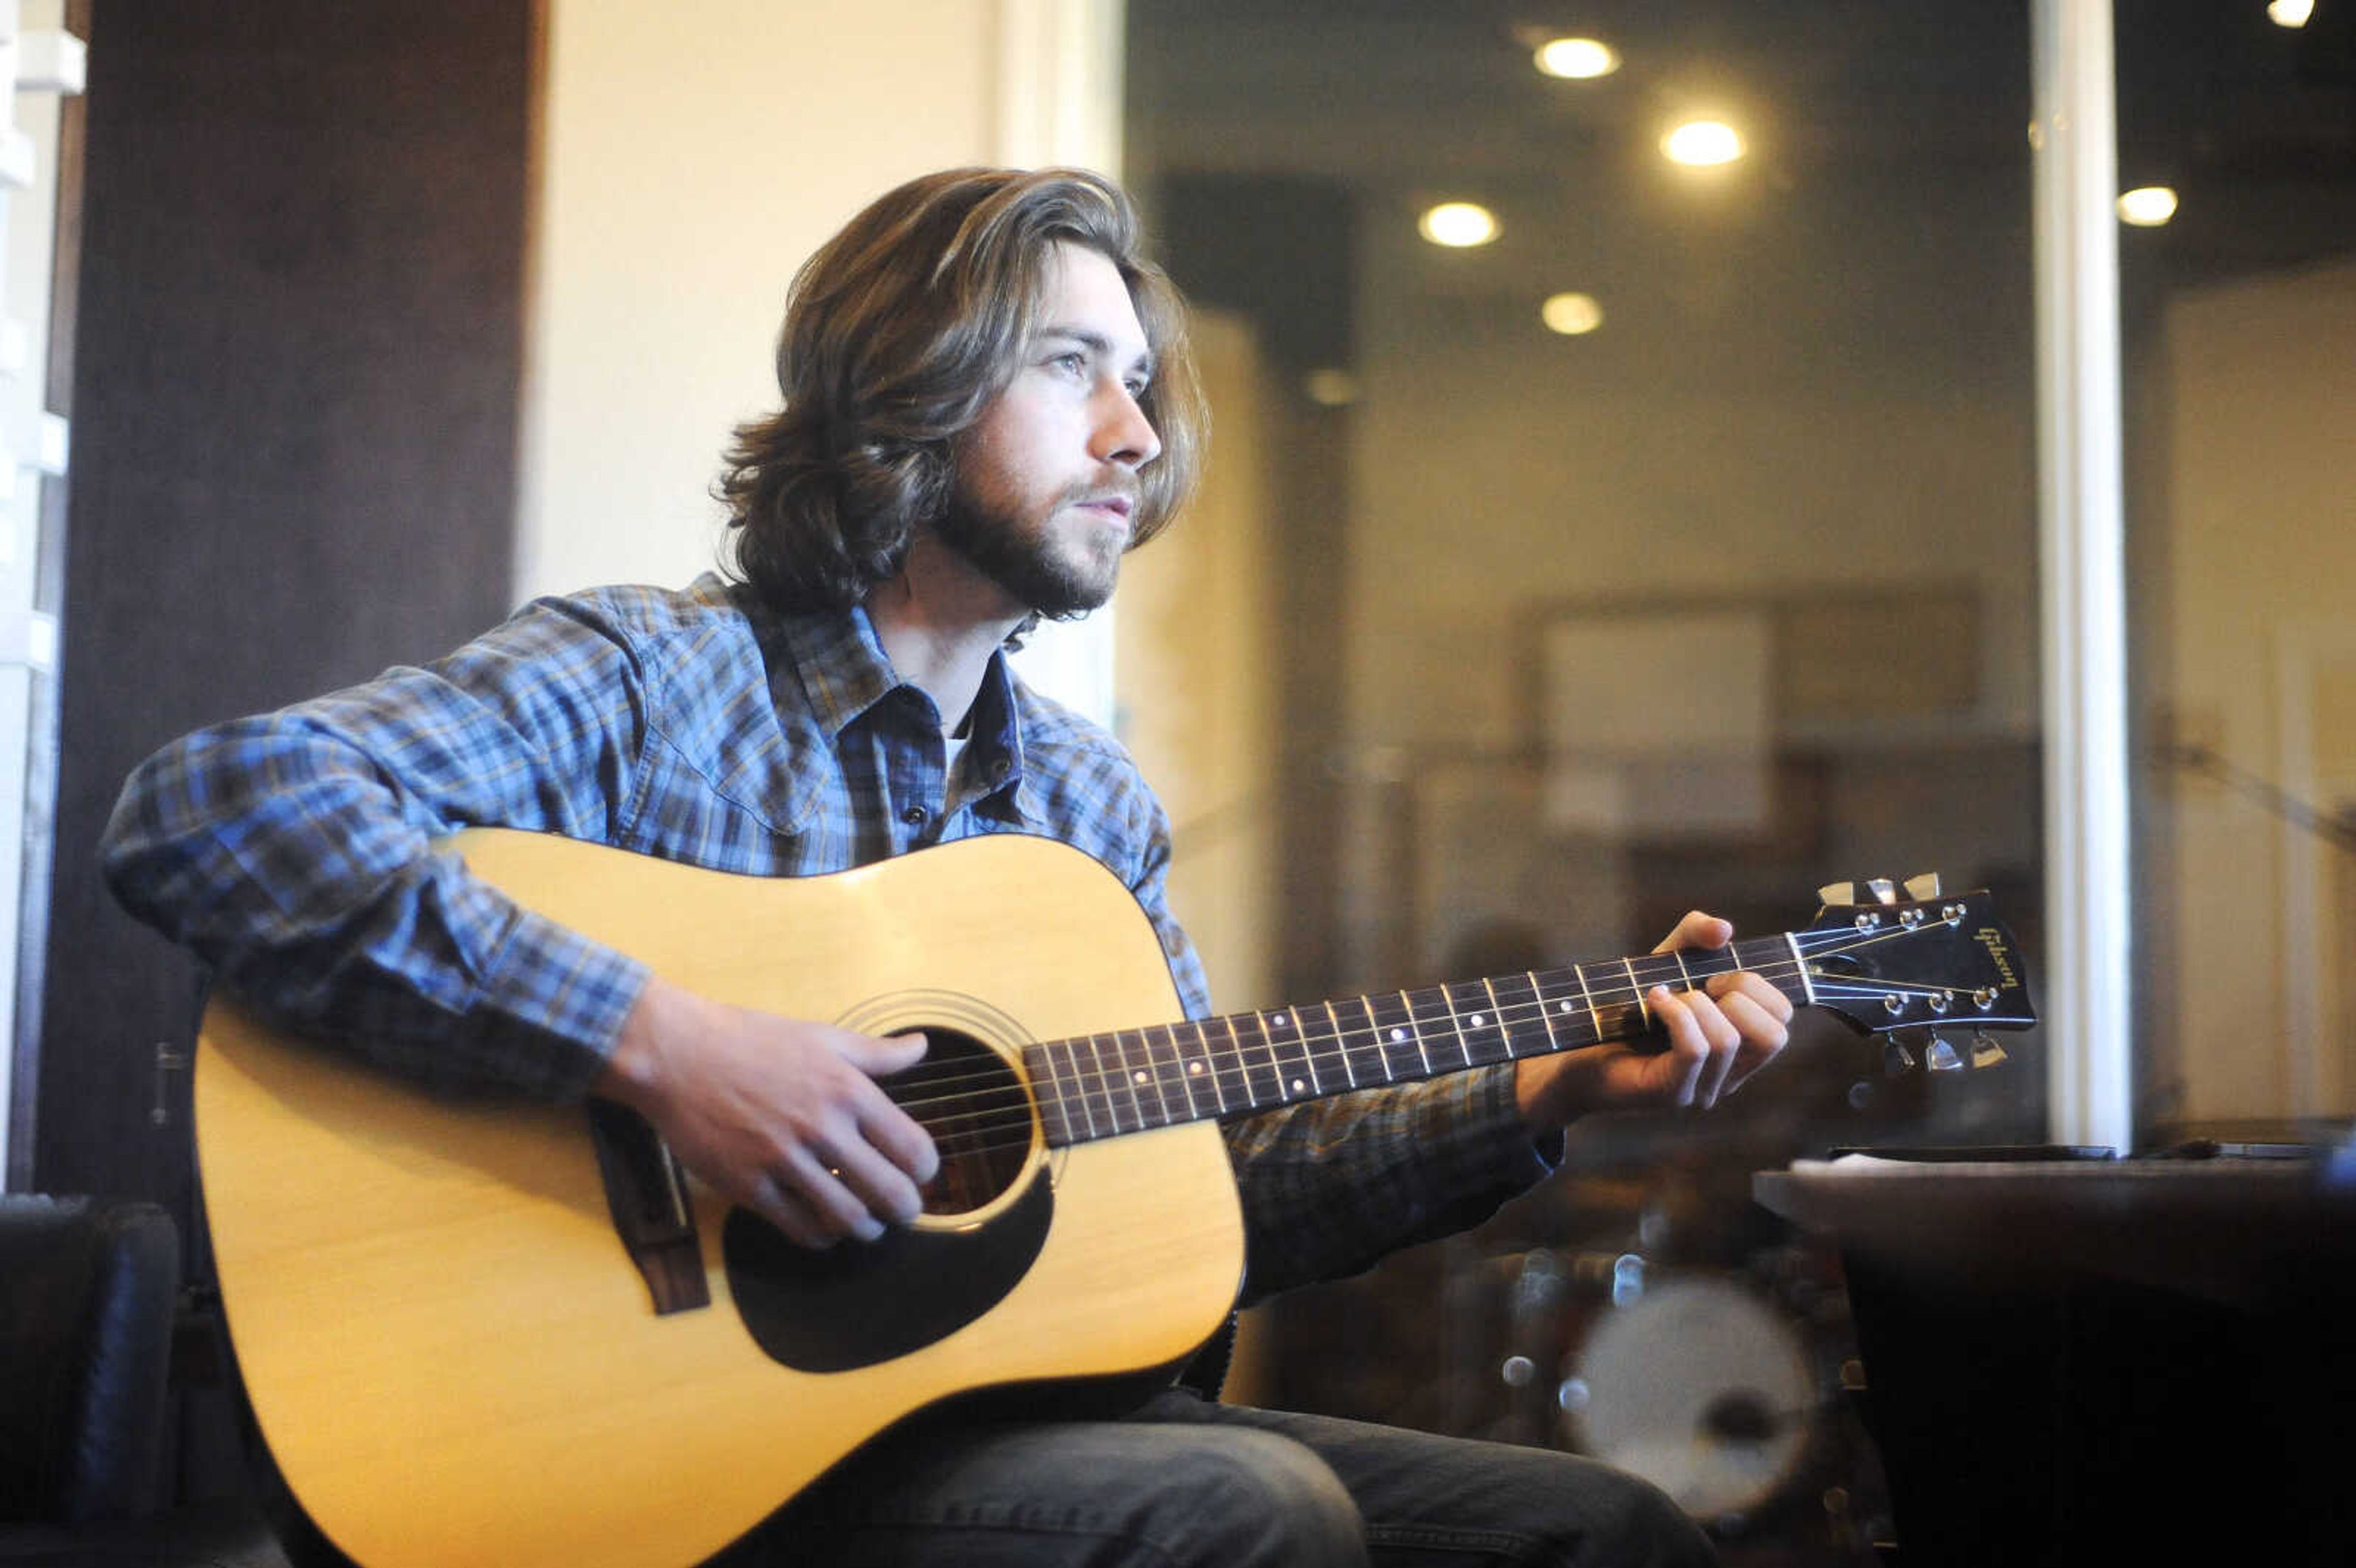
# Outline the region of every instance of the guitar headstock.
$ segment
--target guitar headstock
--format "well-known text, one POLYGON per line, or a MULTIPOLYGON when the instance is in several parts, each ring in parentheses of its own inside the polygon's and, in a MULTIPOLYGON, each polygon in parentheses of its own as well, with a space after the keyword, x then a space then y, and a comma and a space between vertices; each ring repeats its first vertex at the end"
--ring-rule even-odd
POLYGON ((1912 878, 1902 888, 1887 880, 1830 885, 1819 891, 1826 902, 1809 926, 1793 933, 1813 1000, 1861 1032, 1892 1034, 1886 1059, 1892 1073, 1922 1064, 1935 1072, 1994 1065, 2006 1056, 1990 1031, 2028 1029, 2037 1022, 2017 944, 1995 914, 1986 891, 1944 897, 1935 875, 1912 878), (1971 1034, 1967 1060, 1943 1030, 1971 1034))

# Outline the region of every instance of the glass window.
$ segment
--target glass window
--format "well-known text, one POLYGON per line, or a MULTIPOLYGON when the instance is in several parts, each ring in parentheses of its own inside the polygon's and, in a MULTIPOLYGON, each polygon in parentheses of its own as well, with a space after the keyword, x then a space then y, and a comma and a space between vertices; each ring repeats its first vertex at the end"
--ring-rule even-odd
POLYGON ((2356 622, 2347 600, 2356 571, 2356 21, 2348 5, 2219 5, 2122 0, 2116 25, 2120 179, 2149 209, 2120 230, 2134 699, 2143 732, 2137 784, 2141 1116, 2154 1143, 2193 1136, 2304 1138, 2356 1113, 2356 622))
MULTIPOLYGON (((1197 304, 1218 429, 1205 505, 1130 567, 1119 628, 1127 732, 1173 808, 1178 911, 1201 936, 1222 1007, 1296 1001, 1644 952, 1696 905, 1763 935, 1807 923, 1822 883, 1939 872, 1950 891, 1985 887, 2032 956, 2040 938, 2041 849, 2029 32, 2025 7, 1817 4, 1579 6, 1593 45, 1555 51, 1602 74, 1549 74, 1531 5, 1411 0, 1129 0, 1127 169, 1173 273, 1197 304)), ((1670 1398, 1708 1403, 1730 1360, 1756 1388, 1792 1375, 1819 1392, 1840 1360, 1837 1290, 1747 1200, 1750 1172, 1843 1145, 2037 1141, 2045 1130, 2045 1070, 2033 1031, 1978 1054, 1958 1031, 1955 1071, 1888 1072, 1884 1043, 1812 1014, 1782 1063, 1711 1115, 1604 1120, 1573 1129, 1563 1172, 1481 1231, 1273 1314, 1274 1371, 1256 1392, 1295 1405, 1519 1440, 1585 1445, 1626 1460, 1648 1420, 1597 1331, 1612 1299, 1709 1297, 1712 1343, 1687 1358, 1642 1356, 1670 1398)), ((1689 1477, 1693 1509, 1719 1524, 1797 1509, 1820 1541, 1827 1477, 1855 1482, 1865 1461, 1811 1392, 1807 1417, 1689 1477)))

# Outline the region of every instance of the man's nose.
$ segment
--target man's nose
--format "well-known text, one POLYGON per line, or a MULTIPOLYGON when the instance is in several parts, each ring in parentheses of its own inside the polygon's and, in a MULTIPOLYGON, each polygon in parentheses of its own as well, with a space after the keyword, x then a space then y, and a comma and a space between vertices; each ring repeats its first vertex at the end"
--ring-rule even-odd
POLYGON ((1162 451, 1160 440, 1136 395, 1117 381, 1111 384, 1102 398, 1091 454, 1100 461, 1117 464, 1135 471, 1151 463, 1162 451))

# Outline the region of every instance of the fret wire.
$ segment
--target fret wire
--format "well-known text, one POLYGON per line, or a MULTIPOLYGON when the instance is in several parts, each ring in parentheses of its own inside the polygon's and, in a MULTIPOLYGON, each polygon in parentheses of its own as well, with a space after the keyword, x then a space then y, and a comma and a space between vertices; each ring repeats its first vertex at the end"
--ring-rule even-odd
MULTIPOLYGON (((1567 971, 1557 970, 1546 972, 1532 972, 1529 977, 1558 1049, 1568 1049, 1592 1042, 1593 1026, 1591 1019, 1586 1022, 1591 1035, 1590 1040, 1572 1040, 1567 1048, 1555 1026, 1558 1016, 1566 1029, 1576 1012, 1584 1010, 1583 1002, 1576 1002, 1569 995, 1555 995, 1549 988, 1550 983, 1558 987, 1567 971)), ((1577 980, 1575 969, 1568 972, 1568 977, 1577 980)))
POLYGON ((1539 1019, 1547 1037, 1549 1052, 1558 1052, 1563 1049, 1551 1015, 1546 1006, 1546 999, 1539 987, 1536 971, 1526 972, 1532 994, 1538 1003, 1539 1019))
POLYGON ((1396 1082, 1402 1071, 1411 1079, 1419 1075, 1412 1065, 1402 1061, 1394 1068, 1394 1056, 1403 1056, 1405 1048, 1413 1040, 1413 1018, 1404 1002, 1404 993, 1391 993, 1402 999, 1395 1003, 1387 999, 1378 1006, 1372 996, 1361 998, 1375 1030, 1387 1081, 1396 1082), (1383 1015, 1387 1008, 1395 1013, 1392 1021, 1386 1023, 1383 1015))
POLYGON ((1644 995, 1644 988, 1635 971, 1633 958, 1622 958, 1622 963, 1627 973, 1634 994, 1635 1003, 1643 1016, 1647 1029, 1653 1027, 1654 1021, 1644 995))
POLYGON ((1461 1043, 1462 1034, 1444 985, 1407 993, 1426 1076, 1451 1072, 1444 1058, 1435 1061, 1429 1052, 1436 1035, 1443 1048, 1451 1042, 1461 1043))
POLYGON ((1198 1017, 1191 1017, 1184 1025, 1194 1032, 1194 1061, 1203 1067, 1199 1075, 1211 1081, 1211 1098, 1218 1106, 1217 1116, 1225 1116, 1227 1112, 1227 1091, 1218 1083, 1218 1063, 1211 1055, 1211 1031, 1204 1028, 1198 1017))
MULTIPOLYGON (((1250 1103, 1258 1106, 1280 1104, 1283 1098, 1283 1073, 1262 1019, 1256 1013, 1248 1015, 1253 1029, 1257 1031, 1262 1053, 1268 1059, 1265 1068, 1270 1090, 1264 1095, 1255 1087, 1249 1096, 1250 1103)), ((1249 1048, 1237 1031, 1237 1036, 1239 1060, 1244 1062, 1248 1075, 1252 1071, 1249 1048)), ((1235 1032, 1236 1019, 1247 1015, 1232 1015, 1229 1019, 1231 1032, 1235 1032)))
POLYGON ((1510 1034, 1502 1008, 1498 1001, 1494 984, 1484 976, 1480 982, 1489 997, 1490 1005, 1489 1016, 1497 1032, 1500 1047, 1503 1054, 1499 1060, 1511 1060, 1514 1056, 1510 1034))
POLYGON ((1051 1118, 1057 1125, 1047 1128, 1044 1134, 1046 1141, 1052 1147, 1070 1144, 1063 1098, 1052 1058, 1052 1046, 1044 1043, 1033 1043, 1023 1048, 1022 1052, 1026 1074, 1036 1104, 1040 1106, 1043 1124, 1051 1118))
POLYGON ((1248 1019, 1258 1044, 1258 1054, 1267 1058, 1265 1066, 1256 1065, 1250 1042, 1247 1040, 1237 1016, 1229 1017, 1230 1032, 1237 1043, 1238 1062, 1246 1072, 1249 1087, 1248 1102, 1258 1107, 1281 1102, 1281 1072, 1274 1058, 1266 1033, 1256 1015, 1248 1019), (1250 1076, 1257 1072, 1268 1085, 1264 1092, 1260 1086, 1260 1081, 1250 1076))
MULTIPOLYGON (((1381 1026, 1376 1017, 1370 997, 1361 996, 1350 1000, 1365 1019, 1364 1026, 1352 1026, 1363 1041, 1361 1050, 1373 1050, 1375 1063, 1382 1068, 1385 1083, 1392 1082, 1394 1077, 1388 1054, 1383 1048, 1381 1026)), ((1349 1048, 1345 1043, 1345 1053, 1349 1048)))
POLYGON ((1305 1081, 1296 1074, 1288 1078, 1280 1066, 1280 1084, 1285 1087, 1287 1099, 1296 1095, 1314 1096, 1323 1094, 1323 1087, 1316 1073, 1315 1063, 1302 1037, 1297 1015, 1289 1008, 1279 1008, 1271 1014, 1262 1014, 1263 1019, 1272 1019, 1274 1027, 1269 1032, 1271 1058, 1276 1058, 1276 1036, 1278 1032, 1289 1033, 1290 1044, 1298 1052, 1306 1074, 1305 1081))
POLYGON ((1202 1119, 1204 1114, 1200 1107, 1197 1084, 1207 1078, 1208 1068, 1198 1054, 1190 1059, 1177 1034, 1178 1025, 1173 1023, 1169 1029, 1169 1039, 1173 1062, 1187 1096, 1191 1119, 1202 1119))
MULTIPOLYGON (((1141 1128, 1162 1124, 1166 1117, 1158 1120, 1144 1104, 1142 1090, 1151 1080, 1150 1065, 1141 1069, 1131 1059, 1130 1048, 1123 1035, 1133 1031, 1113 1030, 1110 1036, 1111 1046, 1121 1081, 1135 1106, 1141 1128)), ((1156 1093, 1159 1101, 1159 1088, 1155 1084, 1156 1093)))
POLYGON ((1433 1071, 1419 1021, 1416 1016, 1411 997, 1403 989, 1398 992, 1410 1032, 1413 1036, 1425 1076, 1432 1075, 1433 1071))
POLYGON ((1142 1104, 1142 1087, 1151 1086, 1155 1093, 1159 1115, 1150 1125, 1169 1125, 1176 1119, 1172 1115, 1165 1093, 1153 1061, 1150 1038, 1144 1029, 1127 1031, 1116 1031, 1114 1039, 1133 1092, 1140 1104, 1141 1121, 1149 1115, 1142 1104), (1137 1065, 1131 1061, 1124 1035, 1133 1036, 1143 1057, 1143 1066, 1137 1065))
POLYGON ((1579 980, 1587 1008, 1599 1044, 1607 1038, 1600 1011, 1596 1005, 1582 965, 1573 965, 1573 972, 1579 980))
POLYGON ((1141 1031, 1145 1039, 1150 1058, 1165 1103, 1167 1093, 1163 1072, 1164 1059, 1185 1100, 1183 1120, 1198 1119, 1199 1113, 1173 1026, 1165 1024, 1153 1026, 1141 1031), (1167 1050, 1156 1050, 1157 1043, 1167 1050))
POLYGON ((1350 1060, 1342 1025, 1332 1000, 1328 999, 1323 1004, 1332 1026, 1336 1049, 1341 1057, 1349 1086, 1354 1089, 1358 1086, 1354 1065, 1350 1060))
POLYGON ((1099 1136, 1092 1108, 1088 1104, 1086 1082, 1080 1071, 1074 1042, 1068 1039, 1061 1041, 1070 1066, 1071 1080, 1087 1125, 1087 1135, 1090 1140, 1099 1136))
POLYGON ((1205 1072, 1213 1087, 1219 1115, 1224 1115, 1228 1108, 1208 1032, 1201 1019, 1189 1021, 1195 1032, 1200 1053, 1199 1060, 1205 1063, 1205 1072))
MULTIPOLYGON (((1545 1038, 1543 1044, 1532 1040, 1528 1054, 1548 1054, 1558 1049, 1544 997, 1538 993, 1534 974, 1526 973, 1517 977, 1501 976, 1508 989, 1501 995, 1495 978, 1487 982, 1502 1019, 1534 1010, 1545 1038), (1526 990, 1527 1000, 1518 999, 1515 987, 1526 990)), ((1525 1053, 1514 1037, 1517 1027, 1527 1036, 1526 1019, 1505 1031, 1508 1056, 1517 1059, 1525 1053)))
MULTIPOLYGON (((1098 1081, 1106 1102, 1108 1119, 1116 1135, 1123 1131, 1119 1120, 1118 1103, 1114 1095, 1113 1085, 1117 1080, 1116 1075, 1106 1070, 1102 1047, 1098 1043, 1098 1037, 1091 1033, 1087 1038, 1089 1048, 1097 1064, 1098 1081)), ((1142 1125, 1141 1110, 1139 1115, 1139 1125, 1142 1125)))

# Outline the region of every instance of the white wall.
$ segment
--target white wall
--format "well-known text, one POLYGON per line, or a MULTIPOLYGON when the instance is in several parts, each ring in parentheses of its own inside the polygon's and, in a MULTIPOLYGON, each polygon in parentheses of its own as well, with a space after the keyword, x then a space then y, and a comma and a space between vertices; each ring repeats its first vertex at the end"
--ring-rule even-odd
POLYGON ((959 0, 911 0, 890 6, 805 0, 689 0, 657 7, 623 0, 556 0, 550 5, 539 213, 534 242, 518 581, 525 595, 608 581, 681 581, 711 564, 720 513, 707 495, 731 426, 775 404, 770 357, 787 283, 796 264, 862 203, 906 176, 992 155, 991 7, 959 0))
MULTIPOLYGON (((712 564, 722 513, 708 495, 733 426, 776 405, 772 353, 787 283, 799 262, 862 206, 900 181, 937 168, 980 163, 1118 165, 1120 14, 1117 0, 551 0, 519 511, 519 597, 607 581, 683 582, 712 564)), ((1110 710, 1108 624, 1034 644, 1030 674, 1100 715, 1110 710)))

